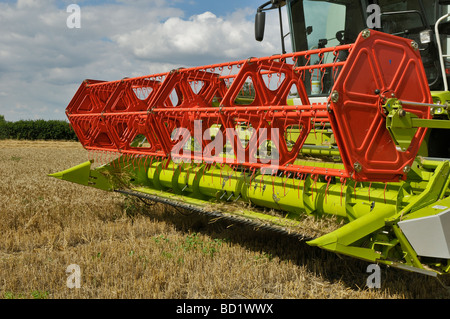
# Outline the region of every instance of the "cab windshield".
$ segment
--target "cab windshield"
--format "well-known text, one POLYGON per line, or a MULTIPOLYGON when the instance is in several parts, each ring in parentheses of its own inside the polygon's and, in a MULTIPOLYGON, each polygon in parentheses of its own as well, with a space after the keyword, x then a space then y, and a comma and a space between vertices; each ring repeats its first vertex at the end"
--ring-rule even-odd
MULTIPOLYGON (((361 1, 341 0, 287 0, 287 7, 293 47, 295 51, 302 51, 323 46, 333 46, 354 42, 359 33, 367 27, 368 10, 361 1)), ((411 37, 430 27, 430 21, 435 21, 436 9, 434 2, 427 2, 426 8, 420 0, 377 0, 376 2, 381 10, 380 25, 376 28, 384 32, 405 37, 411 37)))
MULTIPOLYGON (((439 70, 440 66, 434 41, 430 38, 434 36, 433 30, 438 9, 436 1, 410 0, 380 0, 372 2, 379 6, 380 14, 374 25, 367 26, 372 16, 367 5, 368 1, 340 0, 287 0, 286 5, 291 35, 292 47, 294 51, 303 51, 346 44, 354 43, 361 31, 367 28, 372 28, 384 32, 413 40, 418 44, 430 87, 434 87, 439 84, 439 70), (431 40, 424 41, 424 36, 431 40)), ((441 36, 444 46, 444 55, 447 51, 447 36, 449 28, 443 26, 441 36)), ((327 86, 321 86, 321 95, 326 93, 327 86)), ((312 58, 311 63, 317 62, 317 58, 312 58)), ((331 62, 325 57, 325 62, 331 62)))
POLYGON ((365 28, 364 19, 364 13, 362 12, 360 2, 345 0, 338 1, 292 0, 287 2, 287 7, 291 33, 292 45, 295 51, 303 51, 323 47, 335 46, 340 44, 351 43, 355 41, 360 31, 365 28))

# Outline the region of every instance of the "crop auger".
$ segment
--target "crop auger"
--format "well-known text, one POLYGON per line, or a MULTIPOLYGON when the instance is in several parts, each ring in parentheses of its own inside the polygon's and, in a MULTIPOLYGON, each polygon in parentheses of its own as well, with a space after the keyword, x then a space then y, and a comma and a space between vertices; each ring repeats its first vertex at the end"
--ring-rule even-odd
POLYGON ((330 251, 368 261, 435 276, 445 275, 450 273, 450 169, 448 160, 422 156, 425 136, 430 128, 450 128, 449 120, 433 118, 431 110, 439 108, 446 114, 450 92, 442 92, 431 95, 418 44, 412 40, 365 28, 353 43, 200 67, 175 69, 169 72, 110 82, 84 80, 65 111, 82 145, 90 153, 88 162, 50 176, 107 191, 117 192, 192 210, 216 217, 234 220, 300 236, 303 216, 324 218, 330 214, 345 222, 343 226, 322 236, 312 238, 305 236, 307 243, 330 251), (322 98, 313 96, 314 85, 318 85, 322 98), (324 92, 327 82, 330 89, 324 92))

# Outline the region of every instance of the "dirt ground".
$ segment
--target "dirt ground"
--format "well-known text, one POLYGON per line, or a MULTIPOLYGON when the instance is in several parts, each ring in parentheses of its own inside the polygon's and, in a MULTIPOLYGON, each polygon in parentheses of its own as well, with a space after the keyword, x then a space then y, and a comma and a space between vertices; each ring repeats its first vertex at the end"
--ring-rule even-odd
POLYGON ((205 217, 192 214, 188 215, 159 204, 148 206, 119 194, 103 192, 48 177, 47 174, 63 170, 86 161, 88 154, 77 142, 64 142, 0 141, 0 298, 53 299, 123 298, 132 299, 210 299, 248 298, 263 299, 383 299, 448 298, 450 294, 433 278, 384 267, 382 267, 382 289, 369 289, 366 285, 368 263, 339 256, 311 247, 296 239, 239 225, 230 225, 223 222, 212 223, 205 217), (75 273, 65 272, 75 269, 75 273))

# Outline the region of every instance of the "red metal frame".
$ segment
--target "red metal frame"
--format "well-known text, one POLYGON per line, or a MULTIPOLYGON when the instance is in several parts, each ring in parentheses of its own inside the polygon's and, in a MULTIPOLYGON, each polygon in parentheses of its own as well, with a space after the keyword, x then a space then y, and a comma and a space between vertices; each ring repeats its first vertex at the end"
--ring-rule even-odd
MULTIPOLYGON (((419 50, 415 49, 411 40, 373 31, 368 38, 359 37, 355 45, 356 50, 349 57, 334 88, 339 95, 337 103, 330 99, 330 119, 337 138, 345 166, 355 175, 358 180, 381 181, 394 181, 400 176, 405 177, 407 171, 404 167, 411 166, 418 152, 426 132, 426 128, 419 128, 416 133, 408 150, 404 151, 398 149, 394 143, 391 136, 386 128, 385 115, 381 107, 386 99, 392 97, 422 103, 433 103, 426 76, 422 64, 419 50), (361 171, 355 171, 355 164, 360 166, 361 171)), ((414 113, 420 118, 431 118, 429 107, 417 105, 403 108, 407 111, 414 113)))
MULTIPOLYGON (((172 140, 173 129, 184 128, 195 138, 195 120, 202 120, 201 134, 213 126, 219 127, 226 141, 233 142, 235 156, 241 151, 246 155, 243 161, 234 160, 229 164, 243 166, 250 169, 262 169, 270 166, 254 156, 250 145, 259 145, 263 142, 262 137, 255 133, 251 135, 249 144, 244 146, 234 134, 230 134, 227 128, 235 128, 238 123, 245 123, 256 129, 278 129, 279 136, 283 137, 290 126, 301 128, 299 137, 294 144, 288 146, 284 137, 273 141, 279 153, 278 170, 300 174, 316 174, 346 178, 350 177, 359 181, 394 181, 405 175, 403 168, 414 160, 425 133, 425 129, 419 129, 407 152, 397 150, 384 124, 381 95, 393 94, 397 97, 417 102, 432 103, 419 52, 410 46, 412 41, 373 31, 368 39, 360 36, 355 44, 295 53, 185 69, 178 69, 170 72, 111 82, 85 80, 66 109, 66 113, 81 143, 87 150, 120 153, 125 155, 170 158, 171 152, 180 140, 172 140), (346 169, 335 169, 298 165, 294 163, 309 133, 317 126, 327 124, 331 125, 346 169), (310 104, 305 85, 305 75, 316 70, 323 72, 330 69, 336 80, 333 88, 340 96, 334 103, 330 96, 325 104, 310 104), (245 106, 237 102, 237 97, 246 88, 246 83, 252 83, 253 96, 245 106), (302 105, 288 105, 288 96, 293 86, 298 93, 302 105), (137 147, 131 144, 138 135, 145 136, 149 145, 145 147, 137 147), (338 61, 340 51, 350 52, 346 61, 338 61), (314 65, 310 62, 313 55, 319 56, 320 62, 314 65), (333 56, 332 62, 325 62, 325 55, 333 56), (362 169, 354 170, 355 163, 359 163, 362 169), (376 89, 380 90, 380 95, 375 94, 376 89)), ((190 155, 184 155, 184 160, 214 162, 217 158, 207 158, 194 152, 190 155)), ((430 118, 429 109, 422 107, 412 107, 407 109, 422 118, 430 118)), ((210 141, 198 140, 206 150, 210 141)))

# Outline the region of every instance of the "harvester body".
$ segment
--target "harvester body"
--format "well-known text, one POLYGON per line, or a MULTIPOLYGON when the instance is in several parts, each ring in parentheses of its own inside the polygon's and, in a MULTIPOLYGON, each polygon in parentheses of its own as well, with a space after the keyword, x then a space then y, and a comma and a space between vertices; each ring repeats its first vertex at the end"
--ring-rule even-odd
MULTIPOLYGON (((82 83, 65 112, 81 143, 90 155, 90 161, 52 176, 84 185, 153 200, 220 218, 230 219, 301 236, 302 216, 336 216, 346 224, 327 234, 312 238, 304 236, 308 244, 352 257, 434 275, 444 275, 450 272, 450 174, 449 159, 428 158, 430 129, 446 130, 450 127, 446 104, 450 97, 448 90, 430 91, 430 80, 435 74, 427 68, 420 42, 368 28, 360 30, 350 44, 341 33, 339 44, 328 47, 324 40, 316 47, 298 50, 304 43, 295 35, 302 31, 315 32, 303 23, 304 30, 298 29, 302 19, 294 12, 321 1, 270 1, 275 8, 288 7, 295 52, 199 67, 175 69, 169 72, 110 82, 87 80, 82 83)), ((329 1, 325 3, 344 5, 347 1, 329 1)), ((338 19, 331 19, 330 26, 341 23, 338 19)))

